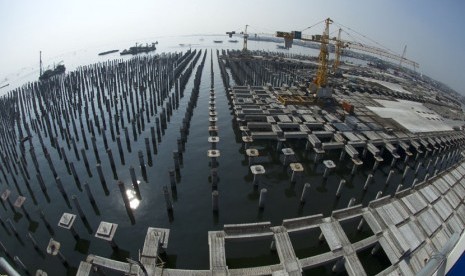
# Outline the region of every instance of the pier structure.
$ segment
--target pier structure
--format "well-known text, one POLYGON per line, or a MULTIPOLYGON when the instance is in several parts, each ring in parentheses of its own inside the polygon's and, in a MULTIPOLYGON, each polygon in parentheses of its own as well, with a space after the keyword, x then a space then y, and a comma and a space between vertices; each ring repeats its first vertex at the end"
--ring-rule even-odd
MULTIPOLYGON (((228 90, 229 97, 237 125, 249 138, 249 146, 255 141, 261 140, 276 141, 277 145, 282 145, 283 141, 299 139, 306 142, 306 149, 312 150, 316 162, 326 151, 339 150, 341 163, 347 155, 352 162, 352 173, 367 160, 372 159, 372 170, 376 171, 385 158, 389 158, 391 167, 395 166, 402 157, 408 162, 414 154, 417 161, 420 156, 424 157, 424 152, 431 152, 430 156, 435 157, 444 152, 454 151, 465 142, 465 138, 462 132, 430 132, 417 134, 401 128, 388 132, 382 126, 389 125, 389 121, 374 114, 367 106, 380 106, 373 99, 358 95, 351 95, 350 100, 355 107, 355 114, 351 115, 341 112, 338 117, 325 111, 318 104, 298 106, 280 104, 277 98, 299 92, 297 87, 245 86, 236 86, 228 90), (359 117, 361 117, 366 121, 360 121, 359 117), (373 157, 368 159, 367 153, 373 157)), ((282 148, 285 164, 293 154, 292 149, 282 148)), ((335 101, 342 102, 348 100, 344 94, 333 93, 335 101)), ((438 159, 434 164, 438 168, 446 161, 438 159)))
MULTIPOLYGON (((342 206, 349 202, 348 207, 328 214, 308 216, 284 220, 282 225, 273 226, 269 223, 225 225, 223 231, 208 232, 211 270, 194 271, 166 268, 158 258, 167 245, 168 231, 157 228, 146 235, 146 243, 151 244, 140 259, 115 262, 95 256, 81 264, 84 270, 98 267, 105 270, 105 265, 96 266, 92 258, 121 268, 119 272, 145 274, 151 266, 150 274, 240 274, 299 274, 304 270, 330 263, 336 271, 346 270, 350 274, 364 275, 357 253, 364 249, 383 250, 392 265, 380 274, 415 271, 455 233, 463 233, 463 165, 455 166, 463 158, 464 131, 454 130, 419 133, 410 132, 392 120, 375 114, 371 107, 380 107, 380 100, 389 100, 393 97, 431 104, 433 100, 413 95, 401 95, 377 88, 364 93, 341 86, 333 92, 333 103, 322 101, 309 101, 302 105, 292 104, 291 99, 297 95, 305 97, 305 87, 292 82, 289 74, 278 74, 275 78, 269 66, 264 69, 251 62, 250 68, 230 61, 227 67, 238 86, 229 89, 229 75, 221 59, 219 64, 233 116, 233 127, 245 158, 249 158, 249 167, 254 177, 254 194, 258 195, 258 175, 275 173, 267 165, 267 148, 262 146, 264 139, 273 145, 272 162, 281 163, 285 173, 291 172, 290 193, 298 179, 314 174, 316 169, 326 168, 322 183, 305 184, 300 197, 294 197, 300 213, 308 195, 315 195, 311 189, 341 175, 340 170, 350 170, 340 181, 335 201, 356 184, 351 181, 371 169, 362 188, 366 191, 377 175, 385 173, 389 178, 385 183, 391 191, 378 192, 375 200, 368 204, 366 198, 361 200, 352 195, 344 199, 342 206), (257 268, 227 268, 225 240, 267 238, 273 242, 270 247, 278 253, 279 263, 257 268), (312 230, 321 231, 321 239, 327 243, 330 251, 322 255, 297 257, 289 233, 312 230), (350 220, 357 220, 357 230, 368 229, 374 234, 360 241, 349 241, 350 232, 340 226, 350 220), (249 78, 246 74, 256 69, 261 70, 245 83, 240 78, 249 78), (349 102, 353 110, 341 109, 343 102, 349 102), (307 166, 313 154, 315 167, 307 166), (306 143, 306 151, 301 153, 298 147, 306 143), (301 222, 307 226, 293 226, 292 221, 301 222), (376 97, 365 97, 368 92, 376 97), (364 200, 364 205, 353 205, 364 200), (267 79, 274 84, 264 84, 267 79)), ((99 180, 106 197, 118 190, 113 184, 109 190, 106 183, 112 172, 115 180, 130 181, 125 166, 140 166, 143 179, 152 185, 151 171, 159 169, 154 157, 160 148, 165 150, 172 123, 180 122, 179 135, 170 151, 174 160, 174 169, 169 173, 173 203, 167 185, 158 191, 158 195, 164 194, 170 222, 176 202, 176 189, 186 187, 179 181, 183 168, 183 157, 190 130, 190 124, 199 96, 201 79, 206 53, 198 66, 203 51, 141 57, 127 62, 113 61, 80 68, 71 74, 45 83, 28 84, 2 99, 3 112, 0 121, 7 131, 0 134, 0 179, 3 208, 15 216, 1 221, 7 235, 14 234, 20 244, 24 235, 21 211, 33 227, 37 214, 43 220, 49 234, 55 237, 55 232, 42 213, 31 212, 33 204, 43 206, 59 199, 61 193, 68 209, 76 209, 90 235, 94 233, 90 225, 101 219, 89 187, 99 180), (191 98, 179 105, 193 71, 195 75, 191 98), (90 213, 82 197, 81 180, 96 214, 90 213), (176 109, 186 105, 184 118, 173 117, 176 109), (113 154, 117 149, 121 162, 115 162, 113 154), (40 187, 30 177, 32 168, 40 187), (90 135, 92 149, 86 144, 90 135), (97 176, 90 170, 96 167, 97 176), (72 207, 67 192, 71 193, 72 207), (163 147, 156 146, 164 141, 163 147)), ((226 121, 218 122, 220 110, 217 106, 212 70, 210 96, 208 100, 208 120, 210 171, 214 191, 211 195, 214 220, 218 218, 218 157, 228 159, 220 143, 219 127, 226 121)), ((263 181, 258 200, 258 216, 266 214, 272 202, 272 185, 263 181)), ((102 227, 98 227, 96 237, 109 241, 114 251, 120 250, 113 239, 117 224, 107 223, 102 227)), ((123 182, 117 183, 132 224, 136 221, 129 199, 131 189, 127 190, 123 182)), ((58 226, 72 231, 76 216, 59 210, 54 219, 63 215, 58 226)), ((144 182, 140 186, 133 169, 130 180, 139 200, 147 189, 144 182)), ((64 264, 69 265, 59 251, 60 243, 50 239, 50 254, 59 256, 64 264)), ((27 259, 25 255, 13 257, 17 264, 24 269, 27 259)), ((60 238, 64 250, 70 250, 68 243, 60 238)), ((107 200, 98 196, 100 207, 107 200)), ((222 143, 231 137, 221 136, 222 143)), ((289 65, 282 68, 295 70, 289 65)))
MULTIPOLYGON (((414 187, 402 190, 391 196, 378 197, 365 207, 361 205, 353 205, 343 209, 335 210, 327 218, 320 214, 283 220, 281 225, 274 226, 269 222, 224 225, 223 231, 208 231, 208 240, 210 256, 210 270, 184 270, 159 267, 156 260, 161 248, 167 251, 169 229, 149 228, 145 241, 140 260, 148 275, 284 275, 301 275, 304 270, 331 263, 334 270, 345 270, 348 275, 368 275, 358 256, 359 251, 370 249, 373 254, 382 249, 392 264, 377 275, 416 275, 433 256, 443 248, 454 235, 462 235, 465 228, 465 177, 465 161, 461 163, 414 187), (265 266, 229 269, 227 263, 226 240, 250 240, 267 238, 272 240, 272 249, 277 251, 280 263, 265 266), (303 232, 318 228, 321 233, 320 237, 328 246, 330 250, 324 253, 303 258, 297 258, 290 235, 295 232, 303 232), (350 220, 360 221, 357 228, 368 227, 373 234, 357 242, 351 242, 341 224, 350 220)), ((90 275, 91 267, 113 270, 133 275, 143 275, 142 266, 116 261, 92 255, 81 263, 77 276, 90 275)))

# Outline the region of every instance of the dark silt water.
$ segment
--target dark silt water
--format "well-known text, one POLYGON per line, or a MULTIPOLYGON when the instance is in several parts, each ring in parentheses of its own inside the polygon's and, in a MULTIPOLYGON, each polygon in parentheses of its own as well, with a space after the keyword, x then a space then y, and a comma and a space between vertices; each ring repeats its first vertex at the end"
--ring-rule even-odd
MULTIPOLYGON (((381 190, 383 194, 394 193, 403 172, 398 168, 390 185, 385 185, 391 157, 385 154, 385 161, 375 173, 374 180, 365 192, 362 188, 374 161, 369 155, 354 176, 350 175, 352 163, 348 158, 339 163, 339 151, 328 152, 315 164, 313 152, 305 151, 305 141, 286 141, 284 146, 293 148, 299 161, 305 166, 304 176, 295 184, 291 184, 289 170, 282 165, 275 141, 257 141, 252 144, 261 153, 255 162, 265 167, 266 173, 260 181, 258 190, 254 189, 246 155, 241 140, 241 134, 235 121, 220 74, 216 50, 203 49, 207 54, 200 85, 200 91, 191 121, 176 193, 170 192, 173 198, 173 216, 171 220, 166 210, 162 186, 170 186, 169 170, 174 168, 173 151, 177 149, 177 140, 194 82, 194 75, 201 58, 197 63, 189 80, 178 108, 174 110, 161 143, 157 144, 158 152, 155 156, 152 149, 153 166, 147 166, 147 182, 142 179, 137 152, 141 150, 147 163, 144 138, 150 138, 150 128, 159 114, 150 117, 150 124, 145 120, 145 129, 135 142, 130 127, 131 153, 127 151, 123 131, 121 135, 126 165, 120 163, 117 143, 112 141, 108 127, 106 134, 115 162, 118 177, 128 190, 132 186, 128 167, 133 166, 140 184, 141 201, 133 211, 135 223, 131 223, 125 208, 119 188, 116 184, 105 149, 102 135, 95 133, 100 157, 108 188, 108 194, 100 183, 95 167, 96 161, 92 148, 88 128, 84 127, 89 145, 86 153, 92 176, 88 175, 82 159, 77 160, 72 147, 68 149, 66 142, 59 137, 59 145, 64 148, 69 161, 74 163, 82 186, 87 181, 97 202, 95 207, 91 205, 84 190, 80 190, 48 138, 42 137, 70 200, 69 206, 59 192, 37 137, 33 131, 31 138, 47 190, 47 196, 42 192, 35 176, 35 171, 29 151, 30 145, 25 142, 27 169, 30 175, 29 190, 20 174, 14 176, 23 195, 27 198, 24 207, 30 218, 26 217, 23 210, 16 208, 14 212, 6 202, 0 209, 0 215, 3 221, 10 218, 18 232, 17 238, 7 223, 0 228, 0 240, 12 256, 18 256, 31 273, 40 268, 54 275, 75 274, 80 261, 92 254, 123 261, 127 258, 137 259, 143 244, 148 227, 169 228, 170 232, 165 267, 188 269, 209 269, 208 231, 221 230, 224 224, 248 223, 268 220, 274 225, 280 225, 284 219, 321 213, 327 217, 333 210, 346 207, 351 197, 355 197, 357 203, 366 204, 381 190), (220 142, 217 147, 220 151, 218 171, 219 211, 217 215, 212 212, 210 173, 211 165, 206 152, 211 147, 208 141, 210 76, 211 72, 210 61, 213 57, 214 85, 220 142), (75 194, 87 218, 87 224, 78 216, 74 226, 80 238, 77 242, 70 231, 56 226, 63 212, 78 214, 71 198, 75 194), (39 215, 38 208, 43 209, 46 219, 53 227, 53 238, 61 243, 61 251, 72 268, 65 268, 57 257, 53 257, 45 253, 45 249, 52 235, 39 215), (107 242, 93 237, 101 220, 119 224, 114 239, 120 250, 114 251, 107 242), (324 165, 320 161, 329 159, 335 161, 337 168, 327 179, 323 180, 324 165), (259 191, 262 187, 268 189, 266 206, 262 212, 258 208, 259 191), (311 183, 310 195, 305 205, 300 205, 299 201, 304 183, 311 183), (340 198, 335 197, 337 187, 341 179, 346 179, 347 183, 340 198), (38 243, 41 253, 37 252, 26 235, 30 231, 38 243)), ((279 263, 278 255, 269 251, 271 240, 242 242, 226 242, 226 255, 229 268, 256 266, 279 263)), ((290 235, 297 257, 302 258, 329 251, 327 245, 318 242, 317 230, 290 235)), ((374 234, 366 227, 360 232, 356 232, 357 221, 348 221, 342 225, 352 243, 374 234)), ((374 273, 385 266, 385 258, 377 259, 362 251, 358 257, 368 261, 374 273)), ((7 174, 7 180, 0 176, 2 193, 6 188, 12 191, 10 198, 13 203, 19 193, 15 187, 11 174, 7 174)), ((79 130, 77 145, 78 150, 85 147, 79 130)), ((330 269, 324 266, 312 272, 330 273, 330 269)), ((404 183, 411 184, 414 178, 411 172, 404 183)), ((418 178, 422 178, 427 172, 421 169, 418 178)), ((2 129, 18 133, 17 124, 14 129, 2 129)), ((13 141, 19 154, 19 141, 13 141)), ((33 109, 31 104, 26 109, 33 109)), ((275 47, 273 43, 268 49, 275 47)))

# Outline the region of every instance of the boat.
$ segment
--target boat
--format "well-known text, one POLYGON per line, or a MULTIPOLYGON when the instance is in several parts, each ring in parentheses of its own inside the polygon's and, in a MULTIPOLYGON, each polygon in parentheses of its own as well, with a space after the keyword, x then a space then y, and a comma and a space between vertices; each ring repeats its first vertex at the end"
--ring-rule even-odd
POLYGON ((221 40, 215 40, 212 42, 217 43, 223 43, 223 41, 221 40))
POLYGON ((62 74, 64 74, 66 69, 64 65, 63 64, 59 64, 53 69, 49 69, 45 71, 40 75, 39 80, 40 81, 44 81, 49 79, 55 76, 62 74))
POLYGON ((110 50, 108 51, 102 52, 97 55, 101 56, 117 52, 120 50, 110 50))
POLYGON ((239 41, 237 40, 228 40, 228 42, 232 43, 236 43, 239 41))
POLYGON ((120 55, 128 55, 130 54, 135 55, 141 53, 146 53, 157 50, 155 45, 159 43, 157 42, 155 42, 150 45, 146 44, 146 46, 141 45, 137 45, 137 43, 136 42, 136 46, 131 47, 128 49, 126 49, 121 52, 120 51, 120 55))
POLYGON ((54 69, 49 69, 45 71, 42 70, 42 66, 41 51, 40 52, 40 70, 39 81, 44 81, 49 79, 57 75, 64 74, 66 70, 65 66, 63 64, 59 64, 64 61, 60 61, 58 65, 53 68, 54 69))
POLYGON ((0 86, 0 89, 4 88, 10 85, 9 84, 8 82, 7 84, 0 86))

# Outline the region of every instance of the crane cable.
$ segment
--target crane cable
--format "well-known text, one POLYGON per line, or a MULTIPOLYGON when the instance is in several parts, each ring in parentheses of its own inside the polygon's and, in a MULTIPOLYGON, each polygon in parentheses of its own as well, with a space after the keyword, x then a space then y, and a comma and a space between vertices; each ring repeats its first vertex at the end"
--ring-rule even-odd
POLYGON ((326 21, 324 20, 321 21, 316 23, 300 31, 303 32, 315 26, 324 22, 326 21))
MULTIPOLYGON (((374 40, 349 27, 343 25, 343 24, 336 22, 333 21, 335 24, 339 26, 354 32, 355 33, 372 42, 373 43, 374 43, 382 48, 383 48, 389 52, 393 53, 394 54, 398 54, 396 53, 390 49, 386 47, 374 40)), ((345 34, 346 33, 353 38, 348 32, 344 30, 345 34)))

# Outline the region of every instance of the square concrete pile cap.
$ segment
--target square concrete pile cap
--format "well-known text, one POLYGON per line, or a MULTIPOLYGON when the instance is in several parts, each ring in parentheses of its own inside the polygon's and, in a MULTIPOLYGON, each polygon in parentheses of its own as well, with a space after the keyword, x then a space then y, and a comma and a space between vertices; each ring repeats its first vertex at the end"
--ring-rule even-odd
POLYGON ((210 111, 209 114, 210 117, 216 117, 217 116, 217 112, 215 111, 210 111))
POLYGON ((242 141, 245 143, 253 142, 253 138, 250 136, 242 136, 242 141))
POLYGON ((217 117, 209 117, 209 122, 217 122, 217 117))
POLYGON ((241 126, 239 127, 240 131, 249 131, 248 127, 246 126, 241 126))
POLYGON ((304 171, 304 168, 302 164, 300 163, 290 163, 289 165, 292 171, 295 172, 300 172, 304 171))
POLYGON ((53 240, 53 238, 51 238, 48 245, 46 250, 48 254, 53 255, 51 256, 56 256, 58 253, 61 246, 61 244, 57 241, 53 240))
POLYGON ((208 138, 208 142, 211 143, 218 143, 220 139, 219 138, 218 136, 209 136, 208 138))
POLYGON ((210 106, 209 109, 210 112, 212 112, 216 111, 216 107, 212 106, 210 106))
POLYGON ((6 201, 11 193, 12 192, 8 189, 6 189, 1 195, 1 199, 4 201, 6 201))
MULTIPOLYGON (((351 159, 354 164, 358 166, 363 164, 363 162, 359 159, 358 158, 356 159, 352 158, 354 159, 351 159)), ((381 160, 383 160, 382 157, 381 160)))
POLYGON ((71 229, 75 221, 76 217, 76 215, 69 213, 63 213, 63 214, 59 221, 58 226, 67 229, 71 229))
POLYGON ((326 168, 331 169, 335 168, 336 166, 336 164, 331 160, 324 160, 323 163, 324 164, 326 168))
POLYGON ((251 157, 255 157, 259 156, 259 151, 256 149, 246 149, 246 152, 247 156, 251 157))
POLYGON ((381 157, 379 156, 374 156, 374 159, 379 162, 381 162, 385 160, 381 157))
POLYGON ((48 276, 48 274, 44 271, 39 269, 38 271, 37 269, 35 276, 48 276))
POLYGON ((255 175, 259 174, 258 175, 266 173, 265 172, 265 168, 261 165, 252 165, 254 166, 250 166, 250 169, 253 174, 255 175))
POLYGON ((208 130, 211 131, 218 131, 218 127, 216 126, 209 126, 208 130))
POLYGON ((111 223, 102 221, 99 226, 95 235, 95 237, 105 240, 110 241, 112 241, 116 231, 118 224, 111 223))
POLYGON ((218 150, 208 150, 208 157, 212 158, 213 157, 219 157, 220 155, 220 151, 218 150))
POLYGON ((282 150, 283 154, 287 156, 292 155, 294 155, 295 154, 293 150, 291 149, 293 148, 283 148, 282 150))
POLYGON ((26 199, 26 197, 22 196, 18 196, 18 197, 15 202, 14 205, 15 207, 20 208, 22 207, 26 199))

